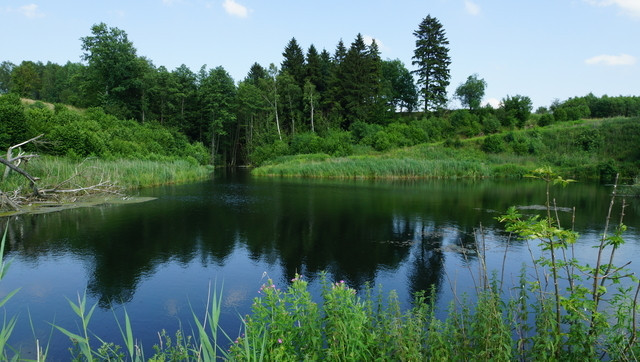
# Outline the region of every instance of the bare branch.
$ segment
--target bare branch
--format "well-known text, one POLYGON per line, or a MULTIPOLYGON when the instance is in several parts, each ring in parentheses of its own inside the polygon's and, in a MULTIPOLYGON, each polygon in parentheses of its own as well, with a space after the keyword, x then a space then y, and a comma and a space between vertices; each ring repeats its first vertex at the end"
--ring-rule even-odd
POLYGON ((19 144, 14 145, 9 147, 9 148, 7 149, 12 151, 13 149, 18 148, 26 144, 34 141, 40 138, 41 137, 45 135, 43 134, 41 134, 37 136, 30 139, 19 144))

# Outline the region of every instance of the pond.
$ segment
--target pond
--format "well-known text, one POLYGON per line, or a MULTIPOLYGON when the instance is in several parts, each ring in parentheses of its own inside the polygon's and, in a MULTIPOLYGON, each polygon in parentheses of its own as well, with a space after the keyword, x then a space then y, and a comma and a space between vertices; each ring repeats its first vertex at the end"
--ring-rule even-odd
MULTIPOLYGON (((384 291, 396 290, 404 306, 410 306, 414 292, 437 287, 437 303, 443 310, 455 294, 473 291, 471 272, 478 269, 478 256, 474 253, 476 236, 481 226, 489 270, 500 270, 505 262, 505 279, 515 280, 523 263, 532 264, 527 244, 511 240, 504 257, 508 238, 495 218, 512 205, 519 205, 523 213, 538 213, 546 198, 542 181, 452 180, 421 180, 401 181, 278 179, 253 178, 244 170, 220 172, 211 181, 141 190, 139 195, 157 199, 141 204, 108 205, 37 215, 24 215, 0 220, 2 228, 9 222, 5 259, 13 261, 0 285, 0 298, 17 288, 21 288, 4 307, 7 317, 18 315, 18 324, 9 343, 27 358, 35 358, 35 338, 43 346, 48 342, 50 360, 68 360, 70 344, 66 336, 51 327, 51 322, 77 333, 79 321, 68 304, 86 293, 88 305, 98 304, 89 328, 103 340, 123 344, 115 318, 123 319, 124 309, 131 317, 135 337, 143 344, 148 358, 161 330, 173 335, 177 329, 193 330, 193 314, 203 316, 210 287, 223 291, 222 326, 234 337, 240 328, 240 316, 249 313, 252 300, 269 277, 282 287, 299 272, 309 281, 312 292, 319 294, 319 273, 326 271, 330 280, 342 280, 359 290, 368 283, 382 285, 384 291)), ((612 189, 611 185, 576 183, 564 188, 552 187, 562 224, 570 227, 575 206, 575 228, 581 235, 575 254, 590 261, 604 223, 612 189)), ((627 199, 624 223, 629 225, 621 255, 626 261, 640 258, 640 201, 627 199)), ((617 199, 612 222, 618 223, 621 199, 617 199)), ((630 268, 640 271, 634 261, 630 268)))

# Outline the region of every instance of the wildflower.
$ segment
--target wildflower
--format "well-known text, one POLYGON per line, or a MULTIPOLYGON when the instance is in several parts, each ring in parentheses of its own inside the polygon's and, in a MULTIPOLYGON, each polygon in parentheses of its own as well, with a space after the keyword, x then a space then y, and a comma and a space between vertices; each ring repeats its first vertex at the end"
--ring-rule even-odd
POLYGON ((278 341, 279 344, 282 344, 283 343, 282 339, 279 338, 278 341))

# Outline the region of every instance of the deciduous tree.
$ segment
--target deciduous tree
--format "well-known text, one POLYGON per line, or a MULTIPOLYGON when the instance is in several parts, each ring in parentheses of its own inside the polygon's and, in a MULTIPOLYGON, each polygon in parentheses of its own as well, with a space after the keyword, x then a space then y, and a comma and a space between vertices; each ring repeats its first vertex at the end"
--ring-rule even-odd
MULTIPOLYGON (((516 95, 512 97, 508 95, 503 99, 501 104, 506 114, 508 120, 510 119, 515 120, 518 127, 523 127, 525 123, 528 119, 531 113, 532 107, 532 102, 530 98, 526 96, 516 95)), ((512 124, 505 124, 503 121, 503 125, 509 126, 512 124)), ((512 121, 506 122, 511 123, 512 121)))
POLYGON ((97 103, 110 113, 123 118, 139 118, 140 112, 140 102, 142 94, 142 69, 136 55, 136 50, 124 31, 117 28, 110 28, 104 23, 94 25, 91 29, 92 35, 81 38, 83 54, 82 59, 88 63, 88 77, 91 85, 90 90, 97 103))
POLYGON ((478 79, 478 74, 473 74, 467 78, 466 82, 459 85, 455 92, 455 96, 459 99, 462 105, 470 110, 475 110, 479 108, 481 104, 482 99, 485 93, 485 89, 487 85, 485 79, 478 79))
POLYGON ((383 91, 391 109, 410 112, 417 107, 418 99, 418 95, 414 80, 410 72, 400 60, 387 60, 382 62, 383 91))

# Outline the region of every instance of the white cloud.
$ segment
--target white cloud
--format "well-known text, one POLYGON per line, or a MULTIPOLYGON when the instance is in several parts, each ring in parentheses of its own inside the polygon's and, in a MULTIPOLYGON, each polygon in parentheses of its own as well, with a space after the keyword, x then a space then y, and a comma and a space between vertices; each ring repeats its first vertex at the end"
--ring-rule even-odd
POLYGON ((363 35, 363 40, 366 45, 371 45, 374 39, 380 51, 387 50, 389 49, 379 40, 369 35, 363 35))
POLYGON ((249 12, 248 8, 238 3, 233 0, 225 0, 222 6, 228 14, 242 18, 246 18, 247 17, 249 12))
POLYGON ((583 0, 586 2, 594 6, 598 6, 603 7, 614 5, 620 8, 623 14, 636 18, 640 18, 640 0, 583 0))
POLYGON ((501 104, 501 101, 496 98, 489 98, 486 103, 490 105, 495 109, 499 108, 501 104))
POLYGON ((604 54, 602 55, 595 56, 585 60, 585 63, 591 65, 604 65, 611 66, 630 65, 634 65, 638 59, 633 56, 626 54, 614 55, 610 55, 604 54))
POLYGON ((44 13, 40 12, 38 9, 38 5, 34 4, 30 4, 22 6, 16 10, 28 18, 34 19, 35 18, 40 18, 44 17, 44 13))
POLYGON ((475 3, 471 1, 467 0, 465 0, 465 10, 471 15, 476 16, 480 14, 480 6, 475 3))

